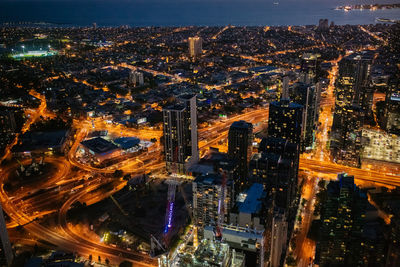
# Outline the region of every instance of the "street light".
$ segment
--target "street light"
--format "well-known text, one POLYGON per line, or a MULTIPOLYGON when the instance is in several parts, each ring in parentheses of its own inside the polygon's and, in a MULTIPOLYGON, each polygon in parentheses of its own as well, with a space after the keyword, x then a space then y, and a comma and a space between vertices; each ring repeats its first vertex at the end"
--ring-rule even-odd
POLYGON ((23 45, 21 47, 23 50, 23 54, 24 52, 25 46, 23 45))

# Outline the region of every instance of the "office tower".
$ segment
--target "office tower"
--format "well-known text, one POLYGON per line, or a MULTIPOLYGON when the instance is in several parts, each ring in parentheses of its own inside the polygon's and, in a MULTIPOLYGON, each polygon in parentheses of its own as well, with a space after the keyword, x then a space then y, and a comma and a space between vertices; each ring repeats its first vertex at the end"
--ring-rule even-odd
POLYGON ((320 54, 306 53, 304 53, 301 58, 300 78, 299 81, 306 84, 313 84, 316 82, 320 61, 320 54))
POLYGON ((0 257, 0 262, 1 266, 9 266, 12 264, 13 258, 13 254, 12 250, 11 245, 6 227, 6 223, 4 218, 3 211, 2 207, 0 202, 0 235, 2 246, 0 257))
POLYGON ((202 41, 201 37, 197 37, 197 36, 195 37, 190 37, 188 38, 189 48, 189 53, 190 57, 195 58, 202 54, 202 41))
POLYGON ((274 102, 270 103, 269 111, 268 130, 268 136, 285 139, 292 143, 300 144, 301 140, 302 125, 303 109, 302 105, 297 104, 289 102, 289 100, 280 100, 282 101, 274 102))
POLYGON ((320 96, 321 92, 320 83, 315 84, 317 85, 312 85, 301 83, 296 83, 291 87, 290 94, 290 98, 292 102, 299 104, 303 106, 303 112, 302 117, 303 127, 301 135, 301 151, 303 152, 308 149, 311 149, 313 145, 315 139, 315 135, 319 116, 320 96))
POLYGON ((359 189, 354 183, 354 177, 346 174, 338 174, 338 181, 331 181, 328 185, 326 191, 326 200, 322 203, 321 214, 321 225, 319 231, 319 236, 316 248, 316 263, 320 266, 384 266, 384 252, 385 242, 383 238, 383 223, 379 220, 375 218, 368 218, 366 215, 367 210, 371 207, 365 192, 359 189), (376 254, 374 259, 370 256, 376 254))
POLYGON ((259 147, 259 153, 253 155, 249 165, 251 180, 254 180, 264 184, 267 186, 267 190, 270 189, 276 193, 274 196, 275 205, 284 209, 287 211, 287 217, 292 216, 296 208, 296 199, 298 180, 299 156, 299 145, 291 143, 287 140, 280 138, 269 137, 262 140, 259 147))
POLYGON ((395 135, 400 135, 400 85, 398 80, 391 80, 388 85, 386 96, 385 104, 384 125, 385 129, 390 133, 397 134, 395 135))
POLYGON ((353 105, 360 106, 365 111, 370 111, 372 106, 373 91, 369 84, 370 71, 374 54, 365 51, 361 53, 355 53, 342 59, 339 63, 339 75, 336 88, 336 109, 338 109, 348 105, 353 105))
POLYGON ((329 23, 328 19, 321 19, 320 18, 318 27, 317 29, 321 31, 325 31, 329 29, 329 23))
POLYGON ((132 70, 129 74, 129 81, 132 85, 136 86, 140 86, 144 84, 144 76, 142 72, 140 72, 132 70))
POLYGON ((252 150, 253 134, 253 128, 252 124, 244 121, 235 121, 231 126, 229 130, 228 137, 228 153, 229 157, 237 163, 238 167, 238 177, 241 182, 244 183, 248 173, 248 163, 250 159, 252 150))
POLYGON ((223 220, 222 219, 223 223, 229 223, 229 212, 231 208, 232 204, 233 188, 231 179, 226 181, 226 187, 224 192, 225 198, 224 200, 221 199, 222 194, 222 190, 223 180, 222 176, 218 174, 199 175, 192 183, 193 195, 193 216, 196 224, 202 226, 213 224, 217 223, 222 203, 223 203, 225 212, 223 220))
POLYGON ((364 113, 359 106, 345 106, 340 109, 335 111, 330 137, 330 150, 335 161, 346 165, 358 167, 360 166, 361 141, 362 128, 364 117, 364 113))
POLYGON ((198 162, 199 157, 197 133, 197 112, 196 95, 189 94, 179 96, 176 103, 163 109, 163 121, 164 125, 163 129, 164 133, 164 147, 167 172, 185 174, 192 165, 198 162))

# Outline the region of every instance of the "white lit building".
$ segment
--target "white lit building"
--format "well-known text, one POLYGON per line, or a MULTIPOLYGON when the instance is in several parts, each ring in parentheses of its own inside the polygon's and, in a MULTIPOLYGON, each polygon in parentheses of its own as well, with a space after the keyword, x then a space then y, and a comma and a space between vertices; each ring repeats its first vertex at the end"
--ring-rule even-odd
POLYGON ((381 130, 370 129, 368 128, 362 128, 362 143, 363 147, 362 154, 362 159, 366 159, 384 161, 395 163, 400 163, 400 137, 396 135, 387 133, 381 130))
POLYGON ((201 38, 196 36, 197 37, 190 37, 188 38, 189 48, 189 53, 190 57, 197 57, 202 54, 202 40, 201 38))

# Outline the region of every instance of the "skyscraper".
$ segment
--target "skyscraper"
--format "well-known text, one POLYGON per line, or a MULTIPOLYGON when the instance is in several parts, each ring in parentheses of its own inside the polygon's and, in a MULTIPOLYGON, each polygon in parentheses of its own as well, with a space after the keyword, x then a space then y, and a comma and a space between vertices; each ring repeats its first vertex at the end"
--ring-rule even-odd
POLYGON ((2 245, 0 255, 0 265, 3 266, 10 266, 12 262, 13 258, 13 255, 11 245, 8 234, 2 208, 1 203, 0 204, 0 236, 2 245))
POLYGON ((335 111, 330 137, 330 147, 334 160, 346 165, 359 167, 360 165, 361 142, 363 119, 364 121, 364 113, 359 106, 345 106, 335 111))
POLYGON ((297 83, 290 89, 290 99, 295 103, 299 104, 303 106, 303 112, 302 116, 303 126, 301 137, 302 142, 301 145, 301 151, 304 151, 309 148, 312 148, 313 144, 319 116, 319 108, 320 96, 321 92, 320 83, 315 84, 317 85, 312 85, 301 83, 297 83))
POLYGON ((318 54, 308 53, 304 53, 301 58, 300 78, 300 82, 307 84, 313 84, 316 82, 319 63, 320 55, 318 54))
POLYGON ((190 57, 195 58, 202 54, 202 41, 201 37, 195 36, 197 37, 190 37, 188 38, 189 48, 189 53, 190 57))
POLYGON ((339 109, 347 105, 354 105, 359 106, 364 110, 371 110, 372 102, 373 92, 369 85, 369 79, 373 56, 375 56, 369 52, 364 51, 361 53, 355 53, 342 59, 339 63, 339 75, 336 88, 336 109, 339 109))
POLYGON ((269 137, 263 139, 260 144, 259 149, 260 153, 254 154, 250 162, 249 167, 252 180, 255 180, 264 184, 270 189, 275 192, 275 205, 286 210, 289 218, 293 214, 292 210, 295 210, 295 203, 297 191, 299 160, 299 144, 295 144, 291 143, 287 140, 280 138, 269 137))
POLYGON ((193 215, 196 224, 203 226, 217 223, 220 212, 220 205, 224 205, 225 214, 221 221, 224 223, 229 223, 229 211, 232 205, 232 191, 233 189, 231 180, 227 180, 224 192, 225 199, 223 200, 221 199, 222 195, 222 176, 218 174, 199 175, 192 183, 193 197, 193 215))
POLYGON ((385 129, 390 133, 400 135, 400 86, 398 80, 391 80, 387 88, 385 104, 384 125, 385 129))
POLYGON ((269 111, 268 130, 268 136, 272 137, 281 138, 285 139, 292 143, 300 144, 301 140, 302 125, 303 109, 302 105, 297 104, 289 102, 289 100, 280 100, 282 101, 274 102, 270 103, 269 111))
POLYGON ((243 180, 247 177, 248 171, 248 163, 250 159, 251 155, 253 138, 253 128, 252 124, 244 121, 235 121, 231 126, 229 130, 228 137, 228 154, 231 159, 235 160, 238 165, 238 174, 239 178, 242 182, 246 182, 243 180))
POLYGON ((164 133, 164 148, 165 152, 166 168, 168 172, 183 174, 187 173, 189 167, 198 162, 199 157, 197 131, 197 112, 196 95, 190 94, 186 94, 178 97, 178 102, 163 109, 163 121, 164 125, 163 129, 164 133))
POLYGON ((326 199, 323 204, 321 210, 321 225, 319 231, 319 236, 316 248, 316 263, 320 266, 384 266, 384 252, 385 243, 382 232, 374 231, 384 223, 367 218, 366 214, 369 203, 366 194, 354 184, 354 177, 346 174, 338 174, 338 181, 331 181, 328 185, 326 191, 326 199), (371 253, 376 253, 375 257, 370 257, 371 253), (367 229, 372 227, 376 229, 367 229))

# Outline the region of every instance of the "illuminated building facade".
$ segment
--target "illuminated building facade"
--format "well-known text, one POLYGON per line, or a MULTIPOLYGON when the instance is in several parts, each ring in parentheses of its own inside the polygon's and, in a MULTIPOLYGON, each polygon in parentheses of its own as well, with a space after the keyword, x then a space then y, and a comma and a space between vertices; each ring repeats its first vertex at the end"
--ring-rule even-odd
POLYGON ((363 145, 362 154, 362 159, 367 159, 383 161, 396 163, 400 163, 400 137, 396 135, 392 134, 388 134, 384 131, 376 129, 362 128, 362 147, 363 145))
MULTIPOLYGON (((211 224, 215 224, 218 220, 220 203, 221 199, 222 189, 222 176, 218 174, 210 174, 206 175, 199 176, 194 180, 192 185, 193 193, 193 216, 196 224, 204 226, 211 224)), ((228 223, 229 219, 229 212, 231 208, 232 204, 233 187, 231 180, 228 180, 226 184, 225 194, 224 207, 225 212, 223 220, 224 223, 228 223)))
POLYGON ((226 242, 215 241, 212 239, 202 239, 198 247, 192 252, 187 252, 179 253, 173 262, 169 263, 168 259, 163 255, 159 261, 159 267, 179 266, 196 267, 212 266, 217 267, 245 267, 245 255, 230 248, 226 242))
POLYGON ((292 143, 299 144, 301 143, 301 136, 303 125, 302 126, 303 113, 303 109, 302 105, 297 104, 285 99, 277 102, 270 103, 269 111, 268 128, 268 137, 282 138, 292 143))
POLYGON ((318 54, 308 53, 304 53, 301 58, 300 77, 299 81, 306 84, 315 84, 317 79, 317 72, 319 67, 320 61, 320 55, 318 54))
POLYGON ((186 174, 188 170, 193 164, 197 163, 199 158, 197 130, 197 112, 196 95, 189 94, 179 96, 176 104, 167 107, 163 109, 163 119, 164 125, 163 129, 164 133, 164 146, 166 165, 167 171, 171 173, 186 174))
POLYGON ((321 89, 320 82, 315 85, 310 85, 302 83, 295 83, 290 90, 290 100, 295 103, 299 104, 303 106, 302 120, 303 124, 303 128, 301 134, 301 152, 312 148, 314 143, 317 126, 319 115, 321 89))
POLYGON ((252 150, 253 136, 253 128, 252 124, 244 121, 235 121, 231 126, 229 130, 228 137, 228 152, 229 158, 237 162, 238 168, 238 177, 241 182, 245 182, 248 174, 248 163, 250 159, 252 150))
POLYGON ((354 177, 346 174, 338 174, 338 181, 331 181, 328 185, 326 190, 327 194, 326 199, 323 204, 321 212, 321 225, 319 231, 319 236, 316 248, 316 263, 320 266, 384 266, 385 256, 384 250, 385 243, 382 231, 379 231, 382 225, 379 220, 367 218, 366 214, 369 204, 366 193, 357 187, 354 183, 354 177))
POLYGON ((330 147, 334 160, 345 165, 360 167, 361 139, 362 129, 364 117, 364 113, 359 106, 346 106, 341 109, 335 111, 330 138, 330 147))
POLYGON ((398 81, 392 81, 389 85, 387 89, 385 104, 385 111, 384 126, 387 131, 394 134, 400 135, 400 85, 398 81))
POLYGON ((142 72, 132 70, 129 74, 129 81, 132 85, 136 86, 140 86, 144 84, 144 76, 142 72))
POLYGON ((361 53, 355 53, 342 59, 339 63, 339 75, 336 86, 336 104, 335 111, 349 105, 356 105, 361 107, 365 111, 370 111, 372 106, 373 91, 370 85, 370 71, 374 55, 365 51, 361 53))
POLYGON ((202 53, 202 38, 197 36, 195 37, 189 37, 188 39, 189 49, 189 53, 190 57, 195 58, 201 55, 202 53))

